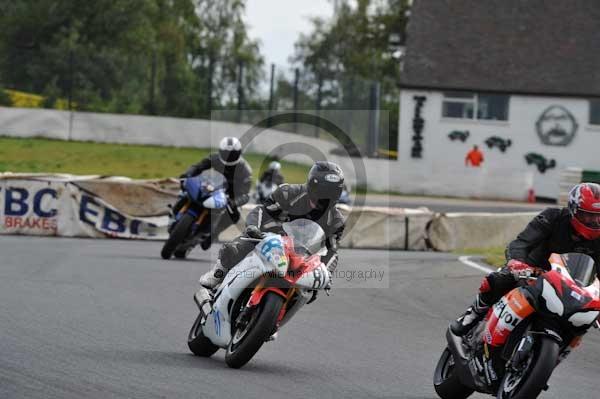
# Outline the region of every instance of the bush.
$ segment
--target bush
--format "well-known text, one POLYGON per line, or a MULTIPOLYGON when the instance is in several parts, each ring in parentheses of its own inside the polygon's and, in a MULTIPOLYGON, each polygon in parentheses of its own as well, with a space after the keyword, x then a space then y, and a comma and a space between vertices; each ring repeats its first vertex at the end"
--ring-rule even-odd
POLYGON ((55 108, 56 103, 60 95, 60 91, 56 83, 57 78, 54 78, 45 88, 43 92, 43 99, 40 105, 44 108, 48 108, 50 109, 55 108))
POLYGON ((12 100, 9 94, 2 88, 0 88, 0 106, 12 106, 12 100))

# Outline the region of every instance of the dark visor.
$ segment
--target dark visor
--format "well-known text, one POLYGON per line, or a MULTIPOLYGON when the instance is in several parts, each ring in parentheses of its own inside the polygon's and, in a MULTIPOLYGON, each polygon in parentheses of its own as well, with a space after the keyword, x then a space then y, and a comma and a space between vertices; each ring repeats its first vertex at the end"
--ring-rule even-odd
POLYGON ((585 211, 579 208, 575 216, 577 220, 587 227, 593 229, 600 229, 600 213, 592 212, 585 211))

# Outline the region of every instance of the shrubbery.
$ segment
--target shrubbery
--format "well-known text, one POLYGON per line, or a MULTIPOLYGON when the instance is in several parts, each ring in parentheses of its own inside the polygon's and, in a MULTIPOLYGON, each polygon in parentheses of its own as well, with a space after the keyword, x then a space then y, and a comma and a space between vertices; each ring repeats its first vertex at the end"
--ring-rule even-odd
POLYGON ((0 106, 12 106, 13 104, 12 100, 10 96, 4 89, 0 88, 0 106))

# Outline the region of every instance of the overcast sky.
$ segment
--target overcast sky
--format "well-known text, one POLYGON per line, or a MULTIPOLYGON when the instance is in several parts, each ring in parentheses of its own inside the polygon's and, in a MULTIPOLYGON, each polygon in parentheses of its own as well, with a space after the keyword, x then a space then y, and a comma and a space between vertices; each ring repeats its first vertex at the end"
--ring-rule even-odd
POLYGON ((331 17, 333 7, 329 0, 247 0, 246 13, 246 20, 250 27, 249 36, 261 40, 261 51, 265 58, 267 69, 272 61, 281 68, 287 66, 287 59, 293 52, 293 46, 301 32, 305 33, 309 31, 311 26, 308 17, 314 16, 331 17))

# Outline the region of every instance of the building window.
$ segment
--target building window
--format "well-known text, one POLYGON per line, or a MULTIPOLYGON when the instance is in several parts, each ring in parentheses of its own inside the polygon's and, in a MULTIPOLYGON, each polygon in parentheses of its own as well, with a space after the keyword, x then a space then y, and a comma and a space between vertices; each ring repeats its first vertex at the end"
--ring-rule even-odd
POLYGON ((445 92, 442 109, 442 116, 450 118, 476 119, 483 120, 489 120, 508 121, 508 108, 509 96, 467 92, 445 92))
POLYGON ((590 100, 589 123, 591 125, 600 125, 600 100, 590 100))

